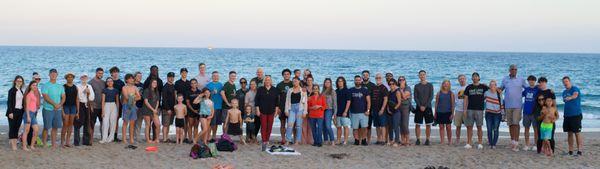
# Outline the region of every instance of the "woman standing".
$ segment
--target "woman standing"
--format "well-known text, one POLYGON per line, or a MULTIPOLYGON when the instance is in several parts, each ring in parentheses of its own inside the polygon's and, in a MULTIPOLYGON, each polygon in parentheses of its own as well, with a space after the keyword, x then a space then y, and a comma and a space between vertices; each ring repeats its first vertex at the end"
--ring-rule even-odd
POLYGON ((388 85, 390 88, 388 104, 388 112, 392 115, 392 119, 389 124, 390 124, 390 128, 388 131, 388 145, 393 142, 392 146, 396 147, 398 146, 397 144, 401 142, 400 139, 400 122, 402 118, 402 114, 400 110, 401 105, 399 101, 400 101, 402 97, 402 93, 399 88, 395 79, 391 79, 388 81, 388 85))
MULTIPOLYGON (((41 104, 40 100, 41 96, 38 87, 38 81, 31 81, 25 93, 25 101, 23 105, 25 105, 26 111, 25 115, 23 117, 23 123, 25 123, 24 131, 22 139, 22 149, 28 151, 27 144, 28 136, 30 128, 33 128, 32 139, 30 140, 37 140, 38 127, 37 120, 37 113, 39 109, 41 104)), ((30 149, 35 149, 34 144, 31 144, 30 149)))
POLYGON ((399 90, 401 93, 401 97, 400 102, 401 106, 400 107, 401 118, 400 123, 400 129, 402 145, 407 146, 411 145, 409 142, 409 127, 408 129, 409 121, 409 114, 412 108, 412 102, 411 104, 412 96, 411 89, 407 84, 406 80, 404 76, 401 76, 398 78, 399 90))
POLYGON ((8 117, 9 127, 9 137, 10 143, 12 150, 17 150, 17 143, 18 133, 22 122, 24 105, 23 102, 24 94, 22 88, 23 88, 24 80, 22 76, 19 75, 14 78, 12 86, 8 93, 7 109, 6 116, 8 117))
POLYGON ((489 90, 484 93, 485 99, 485 118, 487 126, 487 136, 489 145, 491 149, 496 149, 496 144, 498 140, 499 134, 499 130, 498 130, 502 117, 501 111, 502 111, 501 101, 501 97, 497 90, 497 84, 495 80, 491 80, 489 86, 489 90))
MULTIPOLYGON (((250 88, 245 95, 245 101, 244 101, 246 106, 250 106, 252 107, 252 111, 251 113, 252 115, 256 115, 255 103, 255 99, 257 90, 257 83, 255 80, 251 80, 250 83, 250 88)), ((260 118, 255 118, 254 124, 258 124, 253 126, 255 126, 255 127, 253 135, 255 139, 260 129, 260 123, 261 125, 260 118)))
POLYGON ((350 121, 348 112, 350 104, 348 104, 350 97, 351 97, 346 85, 346 81, 344 77, 341 76, 336 79, 336 89, 335 94, 336 92, 337 109, 336 114, 334 117, 335 124, 337 129, 337 144, 340 145, 340 144, 345 145, 347 144, 350 128, 350 121), (342 137, 342 131, 344 134, 344 140, 341 144, 342 137))
POLYGON ((308 98, 309 118, 310 126, 312 130, 312 134, 313 138, 314 141, 313 146, 321 147, 323 139, 322 135, 323 125, 323 120, 324 112, 327 108, 326 100, 325 96, 320 93, 318 85, 313 85, 312 91, 313 91, 312 95, 308 98))
POLYGON ((247 84, 247 80, 244 78, 240 78, 239 82, 240 84, 240 89, 238 89, 235 93, 236 96, 234 97, 238 100, 240 107, 241 112, 242 110, 242 116, 245 116, 245 96, 248 91, 247 84))
POLYGON ((335 145, 335 139, 333 131, 331 127, 332 125, 332 120, 335 116, 335 112, 337 112, 337 96, 332 86, 332 81, 329 77, 324 80, 323 86, 323 90, 322 94, 326 97, 327 108, 324 113, 323 134, 325 144, 328 144, 335 145))
POLYGON ((200 123, 202 130, 199 134, 194 134, 196 135, 193 141, 194 144, 198 142, 199 139, 203 139, 201 140, 204 144, 208 144, 209 133, 210 129, 210 122, 212 119, 214 115, 214 110, 213 103, 210 98, 211 93, 209 89, 205 88, 204 88, 201 93, 203 94, 199 95, 194 99, 193 104, 199 104, 200 106, 199 112, 200 116, 200 123))
POLYGON ((65 76, 67 83, 63 85, 65 92, 65 102, 63 106, 63 119, 64 117, 63 123, 63 127, 61 133, 61 145, 64 147, 71 147, 70 143, 69 145, 71 135, 73 130, 73 124, 74 120, 79 118, 79 104, 78 91, 76 86, 73 81, 74 79, 74 73, 67 73, 65 76))
POLYGON ((158 83, 156 79, 152 79, 149 87, 143 91, 144 104, 143 111, 144 121, 146 125, 145 132, 147 143, 158 143, 158 140, 160 132, 160 122, 158 116, 158 112, 159 100, 160 96, 158 90, 158 83), (155 128, 154 133, 154 138, 152 141, 150 136, 151 120, 155 128))
POLYGON ((102 144, 106 143, 110 143, 114 138, 117 120, 117 106, 119 103, 119 92, 114 86, 114 80, 110 77, 106 79, 106 87, 102 93, 102 111, 103 109, 102 118, 103 118, 102 123, 102 140, 99 142, 102 144))
POLYGON ((188 129, 187 132, 188 138, 189 136, 192 143, 194 139, 195 138, 196 138, 199 132, 198 129, 198 125, 200 117, 199 111, 200 107, 200 103, 193 103, 195 99, 199 97, 201 95, 201 91, 198 87, 198 83, 196 79, 191 79, 190 82, 190 86, 189 93, 187 93, 186 104, 188 111, 189 112, 187 116, 186 123, 188 129))
MULTIPOLYGON (((303 123, 302 126, 302 143, 305 144, 313 144, 313 140, 312 131, 309 123, 303 123)), ((313 82, 314 80, 308 69, 305 72, 305 82, 306 84, 303 89, 304 89, 306 93, 310 95, 311 94, 313 93, 313 82), (308 71, 308 75, 306 74, 308 71)), ((308 116, 307 116, 303 118, 303 121, 309 122, 308 116)))
POLYGON ((302 90, 301 83, 300 79, 295 77, 292 80, 293 87, 287 91, 286 96, 285 107, 286 109, 284 111, 287 117, 286 140, 288 140, 290 144, 298 145, 301 140, 302 134, 302 127, 303 119, 307 114, 307 93, 302 90), (295 141, 292 137, 292 133, 295 126, 295 130, 296 128, 295 141))
POLYGON ((255 100, 256 113, 261 119, 261 124, 262 150, 265 151, 268 144, 269 144, 274 117, 278 115, 279 111, 279 107, 277 107, 278 98, 280 93, 276 87, 272 86, 272 80, 270 76, 266 76, 264 80, 264 86, 257 89, 255 100))
POLYGON ((434 116, 436 121, 439 125, 439 130, 440 134, 441 144, 444 144, 444 138, 447 134, 448 145, 452 145, 451 139, 452 135, 451 128, 451 123, 453 118, 454 112, 453 114, 454 109, 453 109, 455 102, 454 95, 451 89, 451 84, 449 80, 443 80, 440 90, 436 95, 435 100, 436 98, 435 107, 435 112, 434 116))

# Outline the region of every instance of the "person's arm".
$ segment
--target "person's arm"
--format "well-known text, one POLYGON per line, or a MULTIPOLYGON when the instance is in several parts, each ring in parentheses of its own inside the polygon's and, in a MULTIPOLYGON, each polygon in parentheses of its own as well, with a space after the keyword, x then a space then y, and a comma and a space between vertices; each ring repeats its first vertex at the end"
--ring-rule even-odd
POLYGON ((439 91, 435 96, 435 104, 434 108, 435 108, 434 114, 434 118, 436 118, 438 113, 439 98, 439 93, 440 95, 439 91))
POLYGON ((398 101, 394 107, 394 110, 398 110, 400 108, 402 99, 402 95, 400 91, 397 91, 395 92, 396 98, 401 98, 396 100, 398 100, 398 101))
POLYGON ((455 110, 454 108, 455 106, 455 100, 456 102, 455 97, 455 96, 453 92, 451 91, 450 90, 451 98, 451 114, 450 119, 453 119, 455 110))
POLYGON ((151 104, 150 104, 148 99, 146 98, 144 98, 144 105, 148 108, 153 112, 155 112, 155 111, 151 104))
POLYGON ((244 128, 243 127, 243 123, 242 125, 243 121, 241 113, 242 114, 241 110, 239 114, 238 112, 238 123, 240 123, 240 129, 244 128))
MULTIPOLYGON (((6 115, 9 119, 13 119, 13 112, 15 111, 16 97, 16 93, 17 91, 12 88, 11 88, 8 93, 8 97, 7 104, 8 105, 6 115)), ((28 114, 27 112, 26 114, 28 114)))
POLYGON ((91 85, 87 85, 87 89, 89 94, 88 95, 88 103, 93 102, 93 101, 95 98, 96 97, 94 91, 93 87, 91 85))
POLYGON ((387 106, 388 98, 388 97, 389 96, 385 95, 383 100, 383 104, 379 112, 379 115, 382 115, 384 112, 387 106))
POLYGON ((186 99, 186 103, 187 109, 185 110, 189 109, 192 110, 190 111, 194 113, 197 114, 197 110, 194 110, 191 104, 189 99, 186 99))
POLYGON ((215 112, 214 107, 214 103, 211 103, 209 104, 210 108, 210 114, 208 118, 211 119, 214 117, 214 110, 215 112))
POLYGON ((467 113, 468 105, 469 101, 468 100, 468 95, 464 94, 463 95, 463 117, 466 117, 467 113))
POLYGON ((231 107, 231 106, 228 99, 227 98, 227 97, 224 90, 221 90, 220 93, 220 95, 224 103, 229 107, 231 107))
MULTIPOLYGON (((106 94, 104 93, 102 93, 101 104, 102 111, 106 110, 105 109, 106 94)), ((101 113, 102 118, 104 118, 104 117, 106 113, 101 113)))
POLYGON ((429 93, 429 97, 428 95, 427 100, 428 104, 427 105, 431 106, 431 103, 434 97, 434 90, 432 85, 430 83, 429 87, 430 85, 429 93))
POLYGON ((579 92, 577 91, 576 90, 573 94, 573 95, 567 97, 566 96, 564 100, 567 101, 569 101, 575 99, 579 96, 579 92))
POLYGON ((337 93, 334 91, 332 91, 333 97, 332 95, 333 99, 332 98, 333 102, 333 109, 332 107, 333 112, 332 115, 333 113, 333 118, 334 120, 338 110, 337 103, 337 93))
POLYGON ((80 111, 80 106, 79 95, 77 90, 78 90, 76 86, 76 92, 77 94, 75 95, 76 99, 75 97, 76 103, 75 102, 76 106, 76 112, 75 119, 79 119, 80 112, 79 109, 80 111))
POLYGON ((256 115, 259 116, 260 116, 261 112, 260 111, 260 107, 259 107, 261 104, 261 96, 260 91, 259 93, 257 89, 257 92, 255 96, 255 103, 256 115))
POLYGON ((62 107, 64 104, 66 100, 66 96, 65 93, 62 93, 61 95, 61 99, 57 109, 63 108, 62 107))
POLYGON ((231 115, 231 110, 229 110, 226 112, 227 114, 223 127, 224 131, 228 131, 227 130, 229 123, 229 119, 231 115))
POLYGON ((58 107, 58 104, 57 104, 51 99, 47 93, 42 93, 44 101, 52 105, 54 106, 52 107, 56 107, 54 108, 58 107))
POLYGON ((371 113, 369 108, 371 107, 371 99, 369 95, 366 95, 367 109, 365 113, 366 116, 367 114, 367 116, 371 113))
POLYGON ((415 103, 418 107, 422 105, 421 104, 418 98, 419 98, 420 94, 418 90, 417 91, 417 87, 416 84, 413 90, 413 99, 415 102, 415 103))

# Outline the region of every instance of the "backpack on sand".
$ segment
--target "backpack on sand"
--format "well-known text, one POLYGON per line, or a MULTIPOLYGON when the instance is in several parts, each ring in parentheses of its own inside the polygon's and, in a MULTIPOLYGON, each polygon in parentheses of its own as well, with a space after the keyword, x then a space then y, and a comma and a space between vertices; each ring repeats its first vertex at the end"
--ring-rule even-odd
POLYGON ((237 148, 237 147, 231 138, 227 134, 223 134, 219 140, 217 142, 216 146, 219 151, 227 151, 232 152, 236 150, 237 148))

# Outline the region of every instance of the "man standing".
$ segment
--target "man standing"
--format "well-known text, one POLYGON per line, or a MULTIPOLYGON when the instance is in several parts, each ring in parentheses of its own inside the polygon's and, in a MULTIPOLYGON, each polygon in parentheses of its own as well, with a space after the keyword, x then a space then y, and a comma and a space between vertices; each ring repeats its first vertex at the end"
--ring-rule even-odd
POLYGON ((368 146, 367 135, 367 131, 366 127, 368 126, 368 117, 370 113, 369 107, 371 107, 371 100, 368 89, 363 86, 362 78, 357 75, 354 78, 355 87, 348 90, 351 96, 350 101, 350 110, 351 116, 350 114, 351 124, 353 129, 353 133, 355 140, 354 145, 358 145, 363 144, 361 145, 368 146))
POLYGON ((205 63, 201 63, 198 65, 199 69, 199 74, 194 78, 197 80, 198 84, 198 89, 201 90, 205 87, 206 84, 210 82, 208 75, 206 75, 206 67, 205 63))
MULTIPOLYGON (((236 87, 235 82, 237 78, 237 73, 234 71, 230 71, 228 75, 228 81, 224 84, 222 89, 219 94, 221 97, 223 101, 222 106, 223 120, 225 120, 228 114, 228 110, 232 108, 231 101, 231 100, 235 98, 236 94, 236 87)), ((225 133, 224 127, 223 129, 223 133, 225 133)))
POLYGON ((465 88, 464 97, 464 102, 466 110, 463 111, 463 118, 464 122, 467 127, 467 143, 465 146, 466 150, 471 148, 473 131, 473 125, 476 124, 477 128, 478 144, 477 149, 483 149, 482 140, 482 136, 483 114, 485 98, 484 94, 489 88, 488 86, 479 83, 480 79, 480 75, 476 72, 472 74, 472 79, 473 83, 469 85, 465 88))
POLYGON ((47 135, 48 130, 51 129, 51 140, 52 148, 57 148, 55 143, 57 134, 57 129, 62 127, 62 107, 65 101, 66 96, 63 85, 56 82, 58 74, 56 69, 51 69, 49 72, 50 81, 44 84, 42 91, 43 97, 44 99, 42 115, 43 115, 44 129, 42 135, 42 139, 43 147, 46 147, 47 135))
MULTIPOLYGON (((101 126, 102 122, 102 96, 102 92, 106 86, 105 80, 101 80, 103 79, 104 70, 101 68, 97 68, 96 71, 95 76, 89 83, 92 87, 94 91, 94 95, 97 96, 92 100, 90 105, 92 110, 90 117, 90 145, 92 145, 94 136, 94 130, 96 122, 96 117, 100 123, 101 126)), ((100 132, 101 134, 101 129, 100 132)))
POLYGON ((465 112, 464 111, 464 94, 466 86, 467 86, 466 81, 466 75, 462 74, 458 76, 459 88, 453 93, 457 93, 455 95, 455 99, 456 103, 455 104, 454 123, 456 127, 456 144, 460 144, 461 129, 462 127, 463 119, 467 117, 462 116, 465 112))
POLYGON ((175 90, 174 83, 174 76, 175 76, 174 72, 169 72, 167 75, 167 82, 162 89, 161 95, 162 101, 162 108, 163 110, 162 115, 163 135, 163 139, 162 141, 167 143, 172 142, 169 138, 169 130, 171 123, 172 125, 174 120, 175 114, 174 107, 177 103, 176 99, 177 97, 175 90))
POLYGON ((215 139, 218 126, 221 125, 223 120, 225 119, 222 110, 223 97, 220 94, 223 89, 223 84, 219 82, 219 72, 215 71, 212 72, 212 78, 211 76, 212 81, 210 83, 206 84, 206 88, 211 92, 211 101, 213 102, 214 114, 213 119, 212 117, 210 125, 211 127, 212 139, 215 139))
POLYGON ((433 85, 427 81, 427 74, 425 70, 419 70, 419 76, 420 82, 414 86, 414 99, 416 103, 417 109, 415 113, 415 117, 414 119, 415 125, 416 145, 420 145, 420 126, 425 120, 426 134, 426 140, 424 145, 430 145, 430 141, 431 125, 434 120, 432 108, 433 92, 433 85))
POLYGON ((280 93, 277 88, 272 86, 272 81, 271 77, 267 75, 264 80, 264 86, 257 89, 257 92, 255 97, 256 115, 260 117, 261 127, 262 147, 262 151, 266 151, 267 146, 269 142, 273 123, 274 117, 278 115, 280 111, 278 105, 279 97, 280 93))
POLYGON ((258 68, 256 72, 256 77, 255 77, 250 81, 255 81, 257 85, 257 88, 263 87, 264 85, 264 81, 263 83, 264 77, 264 72, 263 68, 258 68))
MULTIPOLYGON (((529 86, 524 88, 522 95, 524 97, 523 110, 523 119, 522 123, 525 129, 524 133, 525 145, 523 149, 525 151, 530 150, 530 141, 529 137, 530 129, 533 125, 534 133, 534 140, 538 139, 538 131, 536 126, 538 125, 536 119, 537 117, 533 115, 535 104, 536 106, 536 96, 539 90, 537 86, 536 87, 536 82, 537 78, 531 74, 527 79, 529 86)), ((536 147, 532 145, 531 150, 535 151, 536 147)))
POLYGON ((517 66, 513 64, 509 66, 509 75, 504 78, 500 87, 501 90, 504 90, 504 105, 506 116, 506 122, 509 127, 509 131, 511 138, 511 146, 513 151, 518 151, 518 144, 520 132, 520 126, 519 124, 522 117, 522 108, 523 104, 522 99, 522 93, 524 89, 527 85, 526 81, 522 78, 517 76, 517 66))
MULTIPOLYGON (((369 81, 370 79, 370 71, 368 70, 363 70, 362 73, 362 87, 364 87, 368 92, 370 94, 372 93, 372 89, 375 87, 375 83, 369 81)), ((371 138, 372 134, 371 133, 373 121, 372 114, 368 114, 370 115, 366 117, 368 118, 367 129, 366 127, 367 132, 366 136, 365 136, 367 140, 367 143, 370 143, 371 138)), ((361 128, 365 126, 360 126, 361 128)), ((370 105, 368 108, 370 109, 370 105)))
POLYGON ((583 137, 581 133, 582 126, 581 123, 582 119, 581 98, 581 93, 578 87, 572 85, 570 77, 566 76, 562 79, 565 89, 562 94, 563 99, 565 103, 564 109, 564 113, 563 130, 568 133, 568 145, 569 155, 573 154, 574 136, 576 141, 577 147, 577 156, 582 156, 583 141, 583 137))
POLYGON ((373 125, 376 127, 377 139, 376 145, 386 145, 387 135, 386 127, 387 125, 388 113, 386 112, 386 108, 388 100, 388 92, 387 88, 383 84, 383 78, 381 73, 377 73, 375 78, 376 80, 376 85, 372 88, 370 93, 371 105, 370 109, 371 115, 373 121, 373 125))
MULTIPOLYGON (((292 81, 290 80, 291 76, 291 70, 289 69, 284 69, 282 72, 283 79, 284 80, 277 84, 276 88, 280 91, 279 102, 279 109, 281 110, 285 110, 285 103, 286 95, 287 91, 293 87, 292 81)), ((287 116, 283 113, 279 115, 280 123, 280 132, 282 136, 282 140, 281 144, 286 143, 286 137, 285 132, 286 134, 286 128, 287 116)))
MULTIPOLYGON (((119 76, 120 71, 118 67, 114 66, 116 67, 113 67, 109 70, 111 75, 111 77, 114 83, 114 88, 117 89, 119 95, 118 98, 121 98, 121 93, 122 89, 125 85, 125 83, 124 81, 120 79, 120 74, 119 76)), ((119 124, 120 123, 116 123, 115 133, 114 138, 114 142, 119 142, 122 141, 117 138, 118 134, 119 124)), ((121 105, 117 105, 118 113, 117 120, 115 121, 119 122, 118 121, 122 114, 121 111, 122 113, 121 105)))

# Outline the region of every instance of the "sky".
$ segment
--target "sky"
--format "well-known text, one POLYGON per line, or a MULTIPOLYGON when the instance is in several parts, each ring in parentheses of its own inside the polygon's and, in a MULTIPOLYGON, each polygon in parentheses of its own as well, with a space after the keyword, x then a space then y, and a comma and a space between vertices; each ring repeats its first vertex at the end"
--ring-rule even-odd
POLYGON ((332 49, 476 51, 600 53, 600 1, 594 0, 388 0, 203 0, 0 0, 0 45, 55 46, 112 46, 135 47, 175 47, 256 48, 332 49))

